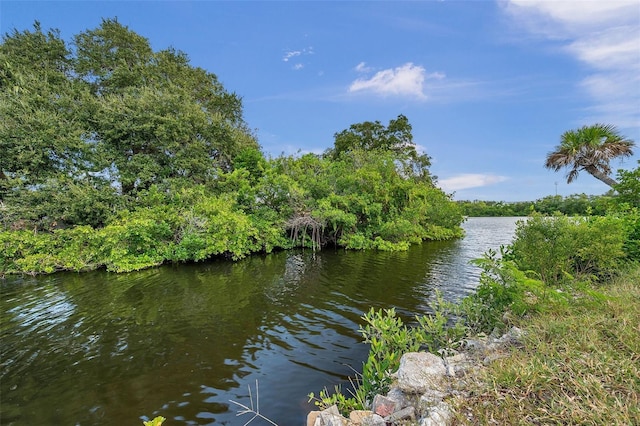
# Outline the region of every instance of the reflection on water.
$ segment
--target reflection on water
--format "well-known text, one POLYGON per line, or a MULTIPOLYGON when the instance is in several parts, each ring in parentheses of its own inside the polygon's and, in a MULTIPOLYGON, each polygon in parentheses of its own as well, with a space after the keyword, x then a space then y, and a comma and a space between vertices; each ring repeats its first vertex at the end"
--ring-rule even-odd
POLYGON ((310 408, 305 395, 342 382, 360 366, 368 351, 357 332, 361 315, 371 307, 394 307, 406 317, 425 312, 434 288, 440 288, 449 299, 458 299, 473 289, 477 282, 478 270, 467 263, 487 250, 509 242, 514 229, 515 219, 496 218, 486 219, 471 218, 465 225, 467 236, 461 241, 429 243, 398 253, 326 251, 319 252, 285 252, 253 257, 236 263, 219 261, 194 265, 169 266, 128 274, 97 272, 82 274, 66 273, 34 278, 13 278, 0 284, 0 363, 0 422, 4 425, 69 424, 142 424, 141 419, 161 415, 168 419, 167 424, 243 424, 230 400, 250 404, 247 386, 259 381, 261 413, 282 425, 301 424, 310 408))
POLYGON ((466 234, 465 238, 443 246, 438 252, 438 256, 433 259, 426 281, 442 291, 447 299, 456 300, 472 291, 478 283, 481 269, 468 265, 470 261, 479 257, 489 249, 499 250, 500 246, 509 244, 515 231, 517 221, 522 218, 490 218, 470 218, 465 225, 466 234))

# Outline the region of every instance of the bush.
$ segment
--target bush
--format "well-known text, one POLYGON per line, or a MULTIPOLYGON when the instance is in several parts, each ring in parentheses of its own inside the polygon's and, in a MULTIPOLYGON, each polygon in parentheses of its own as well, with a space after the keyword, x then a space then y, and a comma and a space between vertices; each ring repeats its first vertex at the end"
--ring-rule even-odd
POLYGON ((533 215, 529 220, 519 222, 509 256, 520 270, 531 273, 548 285, 558 284, 577 275, 584 277, 593 277, 600 279, 607 277, 625 255, 623 248, 627 234, 624 220, 615 216, 581 218, 558 215, 547 217, 533 215))
POLYGON ((62 270, 81 271, 96 268, 102 262, 97 253, 100 243, 97 239, 96 232, 89 226, 80 226, 68 229, 57 230, 52 233, 44 232, 26 231, 0 232, 0 276, 6 273, 25 273, 29 274, 50 273, 62 270))
POLYGON ((101 266, 104 262, 100 255, 100 247, 102 243, 97 231, 90 226, 86 225, 63 230, 58 230, 54 232, 58 247, 58 256, 60 260, 60 268, 64 270, 80 271, 91 270, 101 266))
POLYGON ((611 277, 625 255, 623 248, 627 234, 624 220, 618 217, 610 216, 590 217, 576 226, 573 233, 576 245, 572 268, 578 276, 592 276, 601 281, 611 277))
POLYGON ((482 269, 479 285, 473 293, 463 299, 460 304, 459 313, 463 316, 469 334, 490 333, 496 328, 503 329, 505 325, 504 317, 507 312, 522 316, 537 309, 537 301, 546 295, 546 288, 541 281, 527 277, 525 273, 518 269, 514 262, 504 258, 509 256, 509 249, 502 248, 502 257, 498 257, 496 251, 490 250, 481 258, 472 262, 482 269))
POLYGON ((575 222, 583 220, 576 218, 569 218, 560 214, 550 217, 535 214, 526 221, 518 222, 512 247, 511 256, 520 270, 532 272, 541 280, 548 284, 559 283, 571 269, 572 259, 576 250, 576 241, 572 230, 575 222))
POLYGON ((627 204, 623 204, 617 207, 617 211, 610 213, 610 215, 617 217, 622 223, 626 236, 622 249, 624 252, 626 259, 632 261, 640 261, 640 208, 636 207, 631 207, 627 204))
POLYGON ((123 272, 138 270, 162 264, 165 258, 169 242, 173 235, 171 228, 166 222, 147 218, 138 217, 134 214, 125 220, 120 220, 98 231, 98 237, 100 241, 100 247, 101 256, 108 271, 123 272))
POLYGON ((468 329, 464 318, 460 315, 461 311, 459 306, 451 302, 445 301, 441 292, 436 289, 435 296, 435 300, 429 304, 433 312, 432 315, 416 316, 416 320, 418 324, 414 331, 416 335, 417 343, 424 349, 435 354, 445 353, 456 348, 461 344, 462 340, 467 334, 468 329))

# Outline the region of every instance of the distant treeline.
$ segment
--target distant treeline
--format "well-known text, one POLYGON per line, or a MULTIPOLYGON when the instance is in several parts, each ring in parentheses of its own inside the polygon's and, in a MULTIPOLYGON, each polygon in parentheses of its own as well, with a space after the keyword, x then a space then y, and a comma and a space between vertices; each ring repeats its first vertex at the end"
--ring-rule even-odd
POLYGON ((496 201, 482 201, 478 200, 470 201, 457 201, 465 216, 478 217, 488 217, 527 216, 535 212, 545 215, 550 215, 556 213, 561 213, 567 215, 605 215, 613 199, 614 195, 607 195, 597 196, 582 194, 575 194, 564 197, 560 195, 549 196, 533 201, 512 202, 496 201))
POLYGON ((549 196, 533 201, 510 202, 498 201, 482 201, 478 200, 470 201, 457 201, 466 216, 479 217, 518 216, 527 216, 534 212, 545 214, 552 214, 558 212, 568 215, 600 215, 606 213, 606 208, 608 196, 589 196, 585 194, 575 194, 564 197, 560 195, 549 196))

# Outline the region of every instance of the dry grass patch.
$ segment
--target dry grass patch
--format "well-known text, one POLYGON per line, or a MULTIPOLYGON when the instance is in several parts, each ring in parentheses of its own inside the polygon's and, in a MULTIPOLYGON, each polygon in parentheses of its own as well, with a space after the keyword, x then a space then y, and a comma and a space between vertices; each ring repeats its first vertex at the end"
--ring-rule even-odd
POLYGON ((469 398, 458 400, 456 424, 564 424, 625 425, 640 424, 640 267, 636 266, 609 285, 598 289, 607 297, 599 297, 595 294, 575 299, 575 304, 554 307, 520 325, 528 332, 523 349, 514 349, 510 357, 493 363, 482 376, 481 381, 469 398))

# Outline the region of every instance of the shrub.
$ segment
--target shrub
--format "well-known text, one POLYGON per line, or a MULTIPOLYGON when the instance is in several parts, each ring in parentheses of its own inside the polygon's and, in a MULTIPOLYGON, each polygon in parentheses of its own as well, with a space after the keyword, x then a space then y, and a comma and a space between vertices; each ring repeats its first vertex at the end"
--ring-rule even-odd
POLYGON ((624 220, 613 216, 580 218, 557 215, 550 217, 534 215, 527 221, 520 221, 517 227, 509 258, 514 260, 520 270, 532 273, 548 285, 558 284, 576 275, 601 279, 611 273, 625 254, 623 248, 629 232, 624 220))
POLYGON ((520 316, 537 309, 537 300, 546 294, 546 289, 541 281, 527 277, 525 273, 518 269, 514 262, 504 258, 509 256, 508 249, 502 248, 502 257, 498 257, 496 251, 490 250, 481 258, 471 261, 482 269, 479 285, 474 292, 462 300, 459 307, 459 314, 464 317, 467 329, 469 334, 490 333, 496 328, 501 329, 505 326, 504 317, 507 312, 520 316))
POLYGON ((546 217, 535 213, 526 221, 520 221, 517 226, 511 252, 512 258, 520 270, 533 272, 539 279, 548 284, 559 283, 571 269, 572 259, 576 249, 576 241, 571 231, 574 223, 581 220, 577 218, 573 219, 558 214, 551 217, 546 217))
POLYGON ((135 213, 128 218, 119 220, 98 231, 98 236, 100 240, 101 254, 108 271, 123 272, 138 270, 163 263, 169 242, 173 235, 171 228, 166 222, 149 218, 136 217, 135 213))
POLYGON ((460 316, 460 307, 452 302, 446 301, 440 291, 436 289, 434 301, 429 304, 433 312, 432 315, 416 316, 416 320, 418 325, 415 329, 416 339, 421 348, 424 348, 430 352, 436 354, 449 351, 458 347, 467 333, 467 327, 465 323, 465 318, 460 316))
POLYGON ((83 226, 77 226, 69 229, 53 231, 57 246, 57 254, 60 261, 60 268, 65 270, 80 271, 95 269, 103 264, 105 260, 100 257, 100 246, 102 243, 98 236, 98 232, 90 226, 87 225, 83 226))
POLYGON ((46 273, 50 273, 59 269, 59 262, 57 257, 52 253, 56 253, 56 245, 53 235, 49 233, 40 233, 33 231, 22 230, 13 232, 7 231, 0 233, 0 274, 20 272, 31 274, 46 273))
POLYGON ((595 216, 577 224, 573 232, 576 245, 575 253, 572 257, 573 262, 572 268, 578 276, 593 276, 600 280, 610 277, 618 267, 620 261, 625 255, 623 248, 627 232, 624 220, 618 217, 610 216, 599 217, 595 216))
POLYGON ((636 261, 640 261, 640 208, 636 207, 631 207, 627 204, 619 205, 617 211, 610 214, 619 218, 622 223, 626 236, 622 249, 627 260, 636 261))

